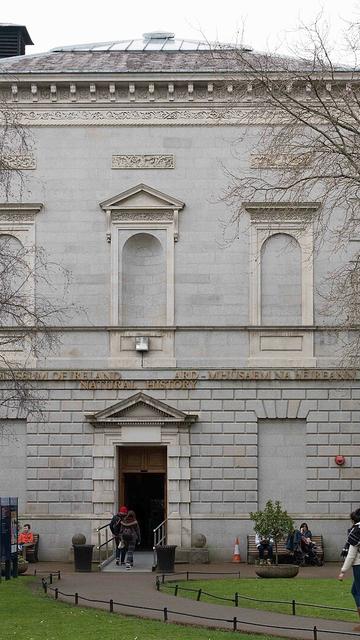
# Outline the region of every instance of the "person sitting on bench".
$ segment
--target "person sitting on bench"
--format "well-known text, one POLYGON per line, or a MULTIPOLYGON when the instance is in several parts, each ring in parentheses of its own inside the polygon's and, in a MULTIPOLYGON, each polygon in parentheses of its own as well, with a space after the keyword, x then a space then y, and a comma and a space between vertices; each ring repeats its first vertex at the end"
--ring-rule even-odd
POLYGON ((264 553, 266 550, 268 555, 267 562, 268 564, 272 564, 273 556, 273 547, 274 541, 272 537, 270 536, 265 537, 260 535, 256 532, 255 539, 255 543, 257 547, 259 554, 259 560, 260 564, 264 564, 264 553))
POLYGON ((18 536, 18 547, 19 551, 21 551, 24 558, 26 561, 26 549, 29 547, 34 545, 34 536, 32 532, 31 533, 31 528, 30 524, 24 524, 22 532, 18 536))

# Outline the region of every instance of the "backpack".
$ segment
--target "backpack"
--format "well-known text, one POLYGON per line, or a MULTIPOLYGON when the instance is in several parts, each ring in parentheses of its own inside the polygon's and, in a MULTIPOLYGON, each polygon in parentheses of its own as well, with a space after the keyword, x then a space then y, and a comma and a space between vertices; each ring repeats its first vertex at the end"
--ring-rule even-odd
POLYGON ((128 542, 132 540, 134 531, 133 527, 128 527, 130 526, 123 525, 121 529, 121 535, 122 539, 126 542, 128 542))
POLYGON ((117 536, 120 534, 121 524, 121 518, 119 515, 115 515, 112 519, 109 526, 110 526, 110 529, 113 534, 113 535, 117 536))

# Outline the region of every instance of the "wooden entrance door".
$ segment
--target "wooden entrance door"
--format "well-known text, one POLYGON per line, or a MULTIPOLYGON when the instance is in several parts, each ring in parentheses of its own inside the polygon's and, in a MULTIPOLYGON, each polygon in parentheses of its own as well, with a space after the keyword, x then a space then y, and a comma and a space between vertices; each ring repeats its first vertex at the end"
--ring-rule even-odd
POLYGON ((166 518, 166 481, 167 459, 166 447, 119 447, 119 490, 120 504, 124 504, 130 509, 134 510, 140 525, 142 537, 142 548, 152 548, 153 540, 153 529, 166 518))

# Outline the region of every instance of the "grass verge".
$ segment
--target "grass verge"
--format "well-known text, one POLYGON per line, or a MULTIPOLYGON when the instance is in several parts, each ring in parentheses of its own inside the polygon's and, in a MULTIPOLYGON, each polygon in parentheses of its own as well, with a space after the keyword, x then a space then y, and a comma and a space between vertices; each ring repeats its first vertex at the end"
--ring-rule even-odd
MULTIPOLYGON (((259 599, 259 603, 239 597, 239 607, 251 608, 291 614, 292 610, 291 602, 293 599, 298 603, 326 605, 332 607, 337 607, 355 610, 354 602, 350 593, 351 579, 340 582, 335 579, 262 579, 245 578, 243 579, 232 579, 187 581, 179 581, 179 587, 189 588, 204 591, 220 597, 234 598, 236 592, 241 595, 259 599), (266 600, 281 600, 289 602, 289 604, 272 604, 266 600)), ((359 619, 355 612, 336 611, 329 609, 324 609, 296 604, 296 615, 340 620, 353 622, 359 619)), ((234 607, 232 603, 214 599, 202 593, 201 601, 228 605, 234 607)), ((178 595, 187 598, 196 599, 197 594, 183 591, 179 588, 178 595)), ((165 589, 169 593, 174 593, 173 589, 165 589)))
POLYGON ((0 600, 1 640, 10 640, 16 638, 23 640, 166 640, 224 640, 276 640, 275 636, 261 635, 253 635, 197 628, 122 616, 80 606, 76 607, 52 600, 50 596, 45 596, 40 588, 34 588, 38 581, 31 577, 22 577, 15 580, 7 581, 2 580, 0 584, 0 600))

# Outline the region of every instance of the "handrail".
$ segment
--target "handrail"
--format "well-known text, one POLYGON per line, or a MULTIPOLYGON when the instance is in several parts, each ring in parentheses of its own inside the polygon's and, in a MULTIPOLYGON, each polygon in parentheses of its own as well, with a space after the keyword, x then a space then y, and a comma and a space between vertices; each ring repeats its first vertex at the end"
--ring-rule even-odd
POLYGON ((110 537, 109 535, 109 523, 95 529, 98 535, 98 543, 96 549, 98 552, 98 557, 99 569, 101 569, 112 560, 115 555, 115 538, 110 530, 110 537), (105 551, 102 549, 105 548, 105 551))
POLYGON ((96 545, 96 549, 100 549, 101 548, 112 541, 115 540, 115 537, 114 537, 110 539, 97 546, 96 545))
POLYGON ((168 518, 164 519, 157 527, 153 529, 153 567, 155 568, 157 564, 156 547, 158 546, 162 546, 166 544, 167 534, 167 526, 168 518))

